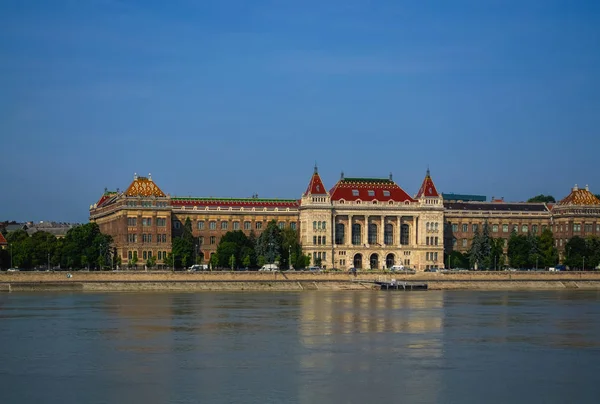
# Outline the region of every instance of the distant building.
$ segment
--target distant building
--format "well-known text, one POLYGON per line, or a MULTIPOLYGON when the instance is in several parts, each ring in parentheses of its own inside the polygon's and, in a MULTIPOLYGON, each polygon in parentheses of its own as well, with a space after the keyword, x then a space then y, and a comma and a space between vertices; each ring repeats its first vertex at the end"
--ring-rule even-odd
POLYGON ((442 193, 442 197, 445 202, 486 202, 487 198, 485 197, 487 196, 477 195, 457 194, 451 193, 442 193))
POLYGON ((66 236, 67 232, 72 228, 79 224, 55 222, 40 221, 39 223, 29 222, 26 225, 26 230, 29 235, 33 235, 35 233, 39 231, 43 231, 51 234, 58 238, 62 238, 66 236))

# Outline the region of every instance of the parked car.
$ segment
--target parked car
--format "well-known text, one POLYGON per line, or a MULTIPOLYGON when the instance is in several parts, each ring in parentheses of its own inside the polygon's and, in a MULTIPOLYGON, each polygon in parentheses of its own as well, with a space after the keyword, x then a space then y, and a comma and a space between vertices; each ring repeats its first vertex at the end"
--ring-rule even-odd
POLYGON ((8 271, 6 272, 17 272, 21 270, 18 268, 10 268, 6 270, 8 271))
POLYGON ((318 266, 311 266, 310 268, 309 266, 309 271, 316 272, 321 272, 322 270, 322 268, 318 266))
POLYGON ((258 270, 261 271, 268 271, 266 272, 273 271, 278 271, 279 269, 278 265, 276 264, 265 264, 258 270))

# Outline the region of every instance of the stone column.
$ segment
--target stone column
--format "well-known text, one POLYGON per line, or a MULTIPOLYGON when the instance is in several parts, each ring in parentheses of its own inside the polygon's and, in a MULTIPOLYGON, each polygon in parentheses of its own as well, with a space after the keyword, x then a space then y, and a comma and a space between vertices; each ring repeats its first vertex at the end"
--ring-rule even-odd
POLYGON ((351 246, 352 244, 352 231, 353 219, 353 215, 348 214, 348 223, 345 234, 345 245, 347 246, 351 246))
POLYGON ((385 246, 385 215, 381 215, 381 228, 379 233, 380 239, 379 238, 379 243, 381 246, 385 246))
POLYGON ((397 237, 396 235, 397 241, 397 246, 401 246, 401 232, 402 220, 402 216, 398 216, 397 219, 397 237))
POLYGON ((364 230, 362 240, 362 244, 364 245, 368 244, 369 223, 369 220, 370 216, 365 214, 364 216, 365 220, 364 230))

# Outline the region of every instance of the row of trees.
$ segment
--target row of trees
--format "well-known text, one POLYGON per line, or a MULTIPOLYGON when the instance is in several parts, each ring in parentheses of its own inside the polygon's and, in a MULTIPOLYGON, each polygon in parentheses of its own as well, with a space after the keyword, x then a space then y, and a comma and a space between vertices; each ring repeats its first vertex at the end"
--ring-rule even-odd
POLYGON ((39 231, 30 236, 25 230, 18 230, 5 235, 10 248, 0 251, 0 268, 6 268, 10 266, 28 269, 39 267, 82 268, 110 268, 120 264, 120 259, 112 245, 112 237, 101 233, 96 223, 89 223, 84 225, 77 226, 69 230, 64 238, 58 239, 52 234, 43 231, 39 231))
MULTIPOLYGON (((507 254, 504 254, 505 240, 501 238, 494 238, 490 236, 489 227, 486 222, 482 227, 482 231, 475 233, 470 250, 464 254, 454 250, 447 258, 447 262, 450 268, 475 268, 481 270, 497 270, 509 265, 515 268, 544 268, 554 266, 559 263, 559 254, 554 242, 553 233, 546 227, 539 236, 532 234, 522 235, 513 231, 508 239, 507 254)), ((576 236, 569 240, 565 246, 565 257, 562 263, 571 269, 591 269, 600 266, 600 236, 590 236, 583 238, 576 236)))

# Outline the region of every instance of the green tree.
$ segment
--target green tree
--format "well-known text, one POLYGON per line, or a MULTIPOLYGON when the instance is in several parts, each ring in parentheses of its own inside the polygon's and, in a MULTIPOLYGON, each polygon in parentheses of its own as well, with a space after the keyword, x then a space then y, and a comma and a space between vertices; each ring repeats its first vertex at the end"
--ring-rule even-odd
POLYGON ((9 248, 12 252, 12 264, 14 267, 27 269, 32 267, 32 246, 30 238, 26 231, 22 230, 16 230, 18 231, 10 232, 6 237, 7 241, 10 246, 9 248))
POLYGON ((446 258, 446 262, 448 262, 448 269, 464 268, 462 269, 470 268, 470 260, 468 254, 464 254, 458 251, 452 251, 446 258))
POLYGON ((153 255, 149 257, 146 262, 146 265, 148 269, 152 269, 156 264, 156 256, 153 255))
POLYGON ((229 266, 233 272, 234 268, 235 270, 236 259, 234 254, 232 254, 229 259, 229 266))
POLYGON ((540 265, 544 267, 550 267, 555 266, 558 262, 558 252, 556 247, 555 247, 553 235, 552 231, 548 228, 545 228, 539 237, 538 245, 539 249, 540 257, 540 265))
POLYGON ((243 262, 242 262, 245 268, 246 268, 250 267, 251 263, 251 260, 249 255, 246 255, 243 260, 243 262))
POLYGON ((138 258, 137 251, 133 251, 132 259, 129 262, 130 267, 135 268, 137 268, 138 258))
POLYGON ((210 258, 210 260, 211 270, 217 268, 218 262, 218 254, 212 254, 210 258))
POLYGON ((526 202, 534 203, 532 202, 543 203, 555 203, 556 201, 554 197, 550 195, 547 195, 541 194, 531 198, 526 202))
POLYGON ((264 256, 260 255, 259 254, 257 261, 258 266, 261 267, 265 265, 266 261, 264 256))
POLYGON ((526 236, 519 235, 513 230, 509 239, 508 244, 508 255, 509 261, 511 266, 517 268, 523 268, 528 266, 530 253, 531 249, 526 236))
POLYGON ((219 266, 225 267, 228 266, 229 257, 233 254, 237 262, 241 262, 245 256, 250 256, 251 260, 254 253, 254 246, 251 240, 242 232, 244 231, 231 231, 226 233, 221 239, 217 248, 217 253, 219 257, 219 266))
POLYGON ((163 259, 164 264, 169 268, 173 268, 174 260, 173 254, 170 251, 167 255, 167 257, 163 259))
POLYGON ((282 243, 283 239, 280 228, 278 227, 276 222, 273 220, 268 223, 266 228, 257 240, 255 250, 257 255, 264 257, 267 263, 274 263, 278 255, 281 256, 282 243))
POLYGON ((587 254, 586 259, 586 268, 592 269, 596 269, 600 264, 600 237, 596 236, 588 236, 586 239, 587 254))
POLYGON ((567 242, 565 246, 566 258, 565 263, 571 270, 582 269, 584 266, 585 257, 589 255, 587 247, 586 242, 583 238, 578 236, 574 236, 567 242))
POLYGON ((236 243, 229 241, 220 242, 217 248, 217 253, 218 261, 217 265, 220 267, 227 267, 229 263, 231 256, 235 257, 239 250, 238 246, 236 243))

